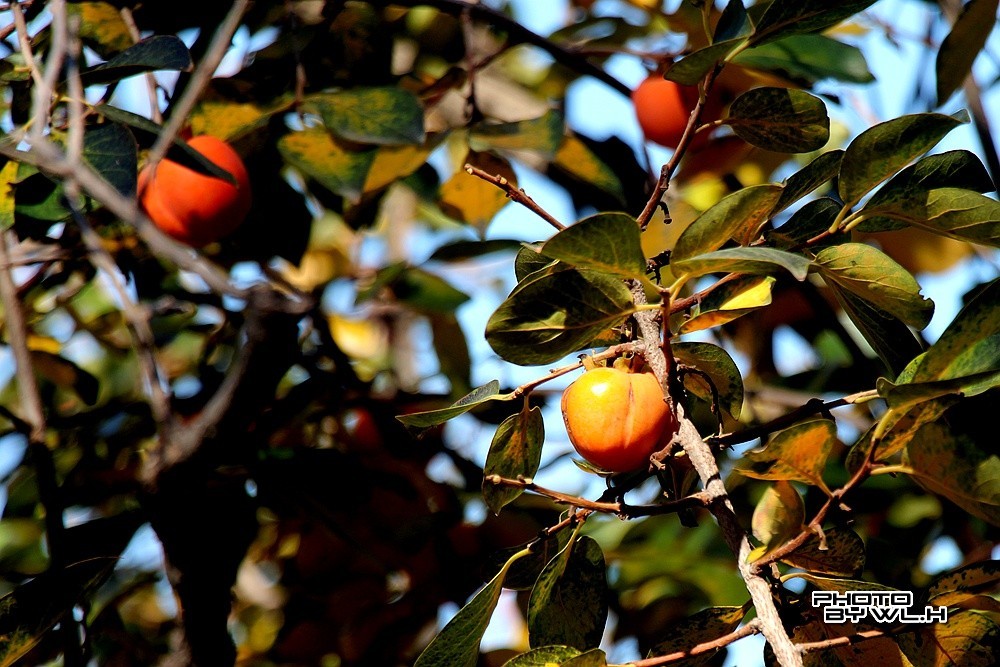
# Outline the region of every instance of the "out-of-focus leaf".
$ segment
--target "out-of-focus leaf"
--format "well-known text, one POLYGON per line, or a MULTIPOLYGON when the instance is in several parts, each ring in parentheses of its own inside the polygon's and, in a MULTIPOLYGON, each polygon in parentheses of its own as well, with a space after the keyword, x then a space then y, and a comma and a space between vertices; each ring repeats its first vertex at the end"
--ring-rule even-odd
POLYGON ((7 574, 15 573, 22 576, 26 575, 30 576, 42 573, 49 567, 49 558, 43 545, 44 527, 40 520, 33 518, 19 518, 13 517, 0 520, 0 572, 7 574))
POLYGON ((323 128, 309 128, 287 134, 278 141, 278 149, 287 162, 332 192, 356 201, 360 198, 367 176, 375 157, 375 150, 357 152, 348 150, 335 143, 323 128))
POLYGON ((823 489, 829 490, 821 477, 833 445, 836 441, 836 427, 833 421, 823 419, 804 422, 780 431, 769 441, 764 449, 748 452, 736 470, 746 476, 758 479, 793 480, 815 485, 823 489))
POLYGON ((828 182, 838 174, 844 151, 838 149, 823 153, 797 172, 786 179, 781 195, 771 215, 776 214, 828 182))
POLYGON ((792 253, 765 247, 741 247, 719 250, 696 256, 689 259, 670 262, 675 274, 687 274, 690 278, 713 273, 722 273, 737 272, 755 274, 773 274, 783 270, 789 271, 796 280, 802 281, 806 278, 810 264, 808 258, 792 253))
POLYGON ((901 171, 873 195, 864 208, 865 219, 856 228, 862 231, 871 232, 904 228, 907 224, 906 219, 924 220, 931 217, 927 204, 930 191, 939 188, 958 188, 982 193, 992 191, 996 188, 989 174, 979 158, 969 151, 956 150, 928 156, 901 171), (892 217, 893 213, 899 215, 900 219, 892 217))
POLYGON ((437 355, 440 372, 450 381, 452 394, 465 393, 471 389, 471 361, 466 338, 462 329, 455 315, 451 313, 437 313, 429 317, 434 348, 437 355))
POLYGON ((615 171, 597 156, 585 143, 575 136, 567 136, 554 156, 554 164, 587 184, 598 188, 611 195, 624 204, 624 186, 615 171))
POLYGON ((696 304, 692 310, 691 317, 684 322, 679 329, 679 333, 687 333, 719 326, 771 303, 771 292, 775 279, 770 276, 744 276, 725 283, 716 288, 696 304))
POLYGON ((967 115, 956 117, 934 113, 923 113, 904 116, 875 125, 862 133, 852 141, 846 150, 840 169, 839 192, 845 203, 852 205, 856 203, 867 193, 935 145, 949 132, 967 120, 967 115))
POLYGON ((753 562, 767 555, 795 536, 801 531, 805 517, 805 509, 801 496, 789 482, 779 481, 767 488, 757 505, 753 514, 751 524, 754 537, 762 542, 762 546, 756 548, 747 555, 748 562, 753 562))
POLYGON ((18 174, 18 163, 9 160, 0 171, 0 231, 4 231, 13 226, 15 219, 15 199, 13 187, 18 174))
POLYGON ((815 533, 800 547, 780 560, 786 564, 815 573, 839 576, 854 576, 860 573, 865 563, 865 550, 864 541, 853 531, 849 529, 832 528, 824 532, 824 541, 815 533))
POLYGON ((398 262, 380 269, 376 274, 372 283, 359 291, 355 301, 357 305, 373 298, 384 290, 388 290, 396 300, 419 312, 451 314, 469 299, 468 295, 453 287, 448 282, 436 275, 419 268, 410 266, 402 262, 398 262))
POLYGON ((461 262, 473 259, 496 252, 502 252, 517 251, 522 248, 522 242, 511 239, 491 239, 479 241, 460 240, 445 244, 437 248, 427 260, 431 261, 452 262, 461 262))
POLYGON ((373 160, 363 186, 363 191, 367 193, 376 191, 398 180, 410 175, 425 163, 430 152, 430 147, 405 145, 403 146, 383 146, 376 150, 373 160))
POLYGON ((117 8, 106 2, 97 2, 67 3, 67 15, 79 16, 79 36, 84 43, 93 48, 100 55, 105 58, 124 50, 131 46, 133 42, 128 29, 117 8))
POLYGON ((189 51, 180 38, 172 35, 153 35, 133 45, 101 64, 88 68, 80 74, 84 86, 108 83, 146 72, 164 70, 185 71, 193 67, 189 51))
MULTIPOLYGON (((734 631, 739 625, 747 611, 744 607, 725 606, 723 607, 710 607, 672 624, 659 633, 653 646, 648 653, 647 659, 687 651, 693 646, 718 639, 734 631)), ((708 651, 696 657, 680 660, 669 664, 691 667, 707 662, 718 651, 708 651)))
POLYGON ((729 39, 746 37, 752 31, 753 27, 742 0, 729 0, 720 17, 712 37, 713 42, 725 41, 729 39))
POLYGON ((71 388, 87 405, 94 405, 97 400, 100 384, 95 377, 72 362, 58 355, 39 350, 31 350, 32 365, 35 370, 52 383, 62 387, 71 388))
POLYGON ((910 273, 881 251, 867 244, 847 243, 824 249, 817 254, 815 263, 824 279, 836 284, 914 328, 921 329, 928 324, 933 314, 934 303, 920 294, 920 286, 910 273))
POLYGON ((477 664, 479 656, 479 646, 502 592, 504 578, 512 563, 525 554, 521 551, 509 560, 493 579, 484 586, 452 619, 422 652, 413 667, 473 667, 477 664))
POLYGON ((296 103, 292 95, 285 95, 265 104, 246 101, 235 102, 230 100, 212 99, 202 100, 192 113, 189 120, 192 133, 196 136, 206 134, 221 138, 232 143, 255 131, 265 127, 274 115, 288 110, 296 103))
POLYGON ((393 145, 422 144, 424 140, 424 112, 419 100, 414 94, 397 87, 360 87, 312 96, 305 101, 306 109, 315 109, 323 119, 324 126, 339 138, 364 144, 393 145))
POLYGON ((490 124, 481 123, 473 128, 469 138, 470 146, 477 151, 497 150, 538 152, 547 159, 553 159, 562 143, 564 123, 562 116, 552 110, 539 118, 508 123, 490 124))
POLYGON ((768 7, 756 23, 754 32, 750 38, 751 45, 758 45, 795 34, 820 32, 825 29, 833 26, 874 4, 875 0, 846 0, 831 3, 827 0, 774 0, 768 7))
POLYGON ((857 47, 843 43, 825 35, 817 34, 798 34, 743 51, 732 59, 733 63, 760 70, 769 71, 814 83, 819 80, 832 79, 842 82, 864 84, 874 80, 862 51, 857 47))
POLYGON ((823 147, 829 139, 830 123, 825 104, 819 98, 800 90, 771 87, 754 88, 743 94, 733 102, 725 121, 739 137, 753 145, 767 150, 794 153, 809 152, 823 147))
POLYGON ((583 219, 561 231, 541 246, 540 251, 543 255, 575 265, 579 268, 606 272, 641 279, 645 277, 646 265, 640 241, 640 232, 638 224, 631 216, 623 213, 602 213, 583 219))
POLYGON ((677 361, 700 371, 702 373, 684 373, 684 387, 700 398, 709 402, 713 400, 712 387, 707 384, 710 380, 716 391, 722 408, 726 409, 733 417, 738 419, 741 413, 744 396, 744 389, 741 375, 737 366, 725 349, 709 343, 693 342, 680 342, 672 345, 672 351, 677 361))
POLYGON ((137 175, 138 148, 135 138, 125 126, 117 123, 105 123, 87 127, 84 136, 83 157, 92 167, 122 195, 130 197, 136 195, 137 175))
MULTIPOLYGON (((498 212, 510 201, 502 189, 460 169, 441 186, 439 205, 444 213, 456 219, 469 224, 483 232, 498 212)), ((503 158, 487 153, 480 153, 471 150, 466 159, 467 163, 482 170, 491 175, 504 177, 512 185, 517 186, 517 178, 509 162, 503 158)))
POLYGON ((574 541, 550 561, 539 576, 528 602, 527 618, 530 642, 533 646, 566 645, 583 650, 597 647, 604 632, 608 609, 605 559, 601 548, 593 538, 583 536, 574 541))
POLYGON ((530 478, 536 474, 540 461, 542 445, 544 440, 544 429, 540 409, 536 407, 519 412, 507 418, 498 428, 491 443, 483 471, 484 477, 482 488, 483 495, 488 507, 497 515, 504 506, 518 497, 524 489, 518 487, 511 487, 492 483, 489 478, 492 474, 513 480, 519 477, 530 478))
POLYGON ((485 337, 493 350, 506 360, 519 365, 533 365, 551 363, 588 345, 595 336, 620 323, 636 310, 631 293, 619 277, 599 272, 565 268, 551 273, 537 272, 520 283, 488 320, 485 337))
POLYGON ((698 217, 680 236, 672 252, 672 265, 718 249, 732 238, 753 240, 762 224, 766 221, 781 194, 781 186, 773 184, 767 184, 744 188, 725 197, 698 217))
POLYGON ((944 104, 963 83, 971 71, 973 63, 985 45, 996 24, 997 11, 1000 4, 997 0, 970 0, 965 6, 948 35, 942 42, 937 55, 936 64, 937 102, 938 106, 944 104))
POLYGON ((498 380, 494 380, 477 388, 447 408, 412 413, 405 415, 400 415, 396 417, 400 422, 409 427, 416 428, 425 428, 441 424, 474 408, 488 401, 499 400, 510 400, 510 395, 500 395, 500 386, 498 380))

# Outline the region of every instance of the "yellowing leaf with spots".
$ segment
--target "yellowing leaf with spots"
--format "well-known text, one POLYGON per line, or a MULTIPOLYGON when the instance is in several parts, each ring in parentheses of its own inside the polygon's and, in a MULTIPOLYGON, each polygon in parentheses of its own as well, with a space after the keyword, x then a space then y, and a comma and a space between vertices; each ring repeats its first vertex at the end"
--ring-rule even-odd
POLYGON ((781 431, 773 437, 764 449, 750 452, 745 457, 736 470, 745 476, 757 479, 792 480, 816 485, 828 493, 828 489, 822 478, 822 473, 836 438, 836 426, 831 420, 811 420, 781 431))
MULTIPOLYGON (((441 186, 440 195, 440 207, 446 214, 471 225, 483 232, 495 216, 509 201, 504 191, 496 186, 468 173, 464 170, 460 170, 441 186)), ((516 187, 516 176, 510 164, 502 158, 486 153, 477 153, 470 151, 467 162, 491 175, 502 177, 516 187)))
POLYGON ((775 277, 769 276, 745 276, 730 281, 719 286, 694 307, 691 318, 684 322, 679 329, 679 333, 687 333, 723 325, 756 309, 770 304, 775 277))
POLYGON ((321 128, 310 128, 283 136, 278 143, 278 149, 287 162, 331 191, 356 201, 361 195, 364 183, 374 158, 374 151, 352 152, 340 146, 321 128))

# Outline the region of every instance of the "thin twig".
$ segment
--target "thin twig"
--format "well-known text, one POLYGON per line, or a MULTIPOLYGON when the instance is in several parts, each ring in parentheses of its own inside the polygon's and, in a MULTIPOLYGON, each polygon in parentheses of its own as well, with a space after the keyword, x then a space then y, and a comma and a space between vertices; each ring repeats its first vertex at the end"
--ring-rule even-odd
POLYGON ((761 624, 759 619, 753 619, 738 629, 717 639, 695 645, 689 649, 659 656, 640 660, 628 663, 625 667, 658 667, 706 653, 714 652, 743 638, 761 633, 761 624))
POLYGON ((208 50, 205 56, 195 69, 180 99, 172 104, 170 116, 149 153, 146 163, 153 168, 165 155, 187 120, 189 115, 230 47, 232 39, 249 4, 249 0, 235 0, 227 15, 216 31, 208 50))
POLYGON ((556 229, 560 231, 566 229, 565 225, 552 216, 534 201, 523 189, 519 189, 506 178, 498 174, 494 175, 470 164, 466 164, 464 168, 467 173, 488 182, 505 191, 508 198, 524 206, 539 216, 556 229))
MULTIPOLYGON (((162 124, 162 114, 159 106, 158 89, 158 85, 154 72, 148 72, 144 74, 146 82, 149 99, 150 111, 152 120, 158 124, 162 124)), ((132 11, 129 7, 121 7, 119 13, 134 44, 141 41, 141 34, 135 21, 132 11)))
MULTIPOLYGON (((799 651, 804 654, 842 646, 851 645, 874 639, 890 637, 900 633, 891 633, 884 630, 875 629, 856 632, 850 635, 846 635, 823 640, 802 643, 797 645, 799 651)), ((902 632, 910 632, 915 631, 915 628, 910 627, 903 630, 902 632)))

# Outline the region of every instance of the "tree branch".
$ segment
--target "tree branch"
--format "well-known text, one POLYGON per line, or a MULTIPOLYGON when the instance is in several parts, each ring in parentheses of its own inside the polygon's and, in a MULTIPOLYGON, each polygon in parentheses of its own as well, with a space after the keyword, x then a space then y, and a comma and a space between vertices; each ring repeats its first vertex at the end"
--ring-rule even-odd
POLYGON ((466 164, 464 168, 467 173, 488 182, 505 191, 508 198, 524 206, 539 216, 556 229, 562 231, 567 226, 560 222, 535 202, 523 189, 519 189, 500 174, 494 175, 470 164, 466 164))

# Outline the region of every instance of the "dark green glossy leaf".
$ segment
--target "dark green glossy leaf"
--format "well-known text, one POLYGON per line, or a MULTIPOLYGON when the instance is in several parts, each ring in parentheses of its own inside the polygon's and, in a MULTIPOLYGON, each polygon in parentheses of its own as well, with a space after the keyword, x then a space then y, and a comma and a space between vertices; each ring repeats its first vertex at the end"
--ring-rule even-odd
POLYGON ((496 606, 502 591, 504 578, 512 563, 522 556, 521 551, 509 560, 493 579, 484 586, 455 616, 422 652, 413 667, 475 667, 479 658, 479 646, 496 606))
MULTIPOLYGON (((833 199, 825 197, 807 202, 783 224, 767 234, 767 238, 779 249, 789 249, 801 247, 809 241, 828 231, 842 209, 841 205, 833 199)), ((812 242, 811 247, 821 247, 824 241, 830 244, 841 240, 833 235, 812 242)))
POLYGON ((540 244, 531 245, 522 243, 522 247, 518 251, 514 263, 515 276, 518 282, 523 281, 526 277, 535 272, 547 267, 553 268, 555 264, 555 260, 540 254, 538 250, 540 244))
POLYGON ((916 356, 921 353, 921 346, 907 326, 899 320, 833 282, 830 287, 841 306, 866 340, 892 373, 898 373, 916 356))
POLYGON ((391 145, 422 144, 424 140, 424 112, 419 100, 413 93, 396 87, 359 87, 314 96, 306 99, 306 108, 315 110, 322 118, 325 127, 339 138, 364 144, 391 145))
POLYGON ((732 59, 733 63, 759 70, 769 71, 811 83, 826 79, 830 79, 850 83, 868 83, 874 80, 862 51, 855 46, 846 44, 825 35, 815 34, 802 34, 791 36, 741 52, 732 59))
POLYGON ((957 188, 981 193, 996 190, 991 177, 978 157, 966 150, 956 150, 926 157, 901 171, 874 194, 863 209, 866 218, 857 228, 862 231, 871 232, 902 228, 909 224, 904 219, 925 220, 930 216, 927 207, 929 191, 939 188, 957 188), (903 219, 896 219, 890 215, 894 213, 903 219), (878 215, 883 211, 888 215, 878 215))
POLYGON ((742 38, 748 36, 753 29, 742 0, 729 0, 720 17, 715 29, 712 41, 717 43, 736 38, 742 38))
POLYGON ((674 81, 683 85, 695 85, 718 63, 724 59, 740 45, 746 42, 745 38, 739 37, 722 41, 695 51, 679 60, 674 62, 664 75, 666 79, 674 81))
POLYGON ((965 6, 948 35, 941 44, 936 61, 937 101, 939 106, 945 103, 963 83, 970 72, 974 61, 985 45, 996 24, 999 0, 970 0, 965 6))
POLYGON ((792 253, 765 247, 742 247, 720 250, 696 256, 687 260, 671 262, 671 266, 675 273, 695 277, 712 273, 721 273, 738 272, 756 274, 773 274, 785 269, 798 280, 804 280, 808 273, 810 262, 807 258, 792 253))
POLYGON ((974 242, 1000 247, 1000 202, 971 190, 945 187, 933 189, 911 199, 895 202, 875 209, 870 212, 918 227, 934 233, 974 242))
POLYGON ((138 152, 136 140, 126 127, 116 122, 89 126, 84 135, 83 156, 90 166, 123 195, 130 197, 136 194, 138 152))
POLYGON ((186 71, 192 67, 191 56, 182 40, 172 35, 154 35, 139 42, 119 53, 106 62, 87 69, 81 72, 81 79, 84 86, 114 82, 144 72, 164 70, 186 71))
POLYGON ((741 375, 737 366, 725 349, 709 343, 693 342, 680 342, 672 345, 672 350, 677 361, 695 368, 705 374, 708 378, 696 373, 688 373, 684 375, 684 384, 687 389, 704 400, 711 401, 713 396, 709 381, 714 385, 722 407, 728 411, 733 417, 738 419, 741 413, 744 395, 744 389, 741 375))
POLYGON ((537 648, 520 655, 504 663, 503 667, 561 667, 567 660, 582 655, 578 649, 566 646, 548 646, 537 648))
POLYGON ((641 245, 639 225, 630 215, 622 213, 603 213, 586 218, 559 232, 543 245, 540 250, 543 255, 577 266, 582 269, 589 269, 641 279, 645 276, 646 264, 641 245))
POLYGON ((407 426, 415 428, 425 428, 441 424, 474 408, 488 401, 497 400, 509 400, 509 395, 501 395, 499 381, 493 380, 488 383, 477 388, 450 406, 445 408, 402 415, 395 417, 401 422, 407 426))
POLYGON ((573 542, 562 552, 553 558, 541 573, 529 598, 527 618, 530 642, 533 646, 566 645, 583 650, 597 647, 603 635, 608 609, 605 559, 600 546, 591 537, 583 536, 573 542))
POLYGON ((781 194, 781 186, 773 184, 765 184, 744 188, 725 197, 703 213, 682 232, 672 252, 672 266, 676 267, 677 263, 719 249, 732 238, 745 239, 753 239, 770 214, 781 194))
POLYGON ((794 34, 818 32, 835 25, 872 5, 877 0, 842 0, 835 2, 828 0, 774 0, 757 22, 754 32, 750 39, 751 45, 757 45, 794 34))
POLYGON ((783 190, 772 214, 776 214, 828 182, 838 174, 843 156, 845 151, 837 149, 822 154, 813 160, 807 165, 785 180, 783 190))
POLYGON ((846 243, 824 249, 817 254, 814 263, 826 281, 833 282, 910 326, 921 329, 927 326, 933 314, 934 303, 920 294, 920 286, 911 274, 887 255, 874 247, 859 243, 846 243))
MULTIPOLYGON (((647 658, 659 657, 687 651, 693 646, 718 639, 734 631, 739 625, 746 614, 746 608, 733 606, 709 607, 679 621, 672 623, 659 634, 653 646, 648 653, 647 658)), ((718 651, 708 651, 696 657, 679 660, 669 664, 690 667, 708 662, 718 651)))
POLYGON ((597 335, 618 324, 636 310, 631 294, 619 277, 604 273, 566 268, 549 273, 543 271, 537 272, 521 282, 488 320, 485 337, 493 350, 505 360, 522 365, 533 365, 550 363, 587 346, 597 335))
POLYGON ((531 478, 536 474, 540 461, 542 446, 544 439, 544 428, 540 409, 536 407, 519 412, 505 419, 498 428, 491 443, 483 471, 484 477, 482 492, 488 507, 496 514, 506 505, 518 497, 524 489, 495 484, 489 481, 488 477, 495 474, 508 479, 531 478))
POLYGON ((730 107, 729 114, 725 121, 740 138, 755 146, 774 151, 796 153, 808 152, 822 148, 828 142, 830 126, 825 104, 817 97, 800 90, 771 87, 762 87, 750 90, 738 97, 730 107))
POLYGON ((950 131, 967 120, 967 114, 964 118, 932 113, 923 113, 904 116, 873 126, 854 139, 847 148, 841 165, 839 187, 841 197, 849 206, 857 203, 863 196, 934 146, 950 131))

